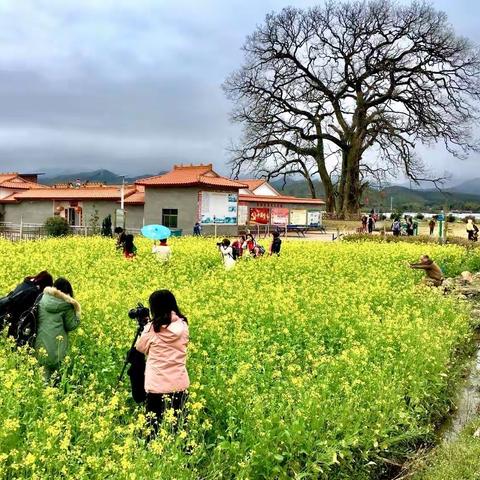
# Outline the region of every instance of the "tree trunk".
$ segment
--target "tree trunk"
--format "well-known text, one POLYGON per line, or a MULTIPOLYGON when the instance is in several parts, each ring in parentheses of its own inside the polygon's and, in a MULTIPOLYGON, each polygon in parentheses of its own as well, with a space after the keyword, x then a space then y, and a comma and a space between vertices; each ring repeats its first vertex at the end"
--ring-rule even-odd
POLYGON ((351 146, 344 156, 344 162, 342 162, 342 172, 340 188, 342 192, 341 196, 342 202, 342 206, 340 210, 341 214, 345 217, 352 214, 357 214, 360 210, 360 200, 362 190, 360 180, 360 173, 361 149, 356 146, 351 146))
MULTIPOLYGON (((324 194, 326 206, 326 210, 328 213, 332 213, 336 212, 335 191, 330 175, 327 170, 325 162, 323 139, 319 138, 317 141, 315 159, 319 175, 324 188, 325 194, 324 194)), ((316 124, 316 131, 318 136, 320 137, 322 130, 320 120, 316 124)))

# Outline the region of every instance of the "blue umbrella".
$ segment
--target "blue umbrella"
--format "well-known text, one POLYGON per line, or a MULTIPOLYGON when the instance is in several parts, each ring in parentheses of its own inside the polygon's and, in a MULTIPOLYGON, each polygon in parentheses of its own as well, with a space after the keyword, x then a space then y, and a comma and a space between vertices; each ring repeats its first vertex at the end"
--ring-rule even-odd
POLYGON ((141 230, 142 235, 147 238, 153 240, 161 240, 169 238, 171 235, 171 230, 163 225, 158 225, 152 224, 154 225, 148 225, 144 226, 141 230))

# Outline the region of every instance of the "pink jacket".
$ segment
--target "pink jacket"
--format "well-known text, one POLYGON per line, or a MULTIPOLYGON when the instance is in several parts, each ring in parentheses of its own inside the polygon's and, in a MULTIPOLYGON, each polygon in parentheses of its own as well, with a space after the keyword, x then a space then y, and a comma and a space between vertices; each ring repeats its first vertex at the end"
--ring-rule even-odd
POLYGON ((135 346, 138 351, 147 355, 145 375, 145 391, 151 393, 168 393, 186 390, 190 384, 187 370, 186 369, 186 349, 189 338, 188 324, 183 319, 179 317, 172 311, 171 323, 168 327, 162 326, 158 333, 154 331, 153 324, 149 322, 142 333, 135 346))

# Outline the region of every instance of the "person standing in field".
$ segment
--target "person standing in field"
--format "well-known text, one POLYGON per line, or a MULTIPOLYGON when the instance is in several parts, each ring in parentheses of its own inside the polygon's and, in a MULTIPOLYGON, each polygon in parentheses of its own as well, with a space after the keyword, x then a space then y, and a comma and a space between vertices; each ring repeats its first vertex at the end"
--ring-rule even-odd
POLYGON ((161 239, 159 246, 155 241, 152 248, 152 252, 155 256, 157 260, 161 262, 166 263, 171 259, 171 248, 167 243, 167 239, 161 239))
POLYGON ((277 231, 273 231, 275 232, 272 232, 273 239, 270 248, 270 255, 275 255, 279 256, 281 247, 282 240, 280 238, 279 232, 277 231))
POLYGON ((467 235, 468 240, 473 241, 477 241, 479 228, 478 227, 474 222, 472 218, 468 218, 466 227, 467 235))
POLYGON ((232 248, 230 244, 230 240, 228 239, 223 239, 223 241, 219 244, 218 245, 219 250, 222 256, 222 258, 224 265, 227 270, 232 268, 234 267, 236 262, 234 257, 232 248))
POLYGON ((429 286, 441 286, 443 282, 443 273, 439 266, 427 255, 421 255, 419 263, 415 263, 409 264, 410 268, 415 269, 420 269, 425 271, 425 276, 423 280, 423 283, 429 286))
POLYGON ((232 243, 231 248, 232 246, 232 252, 234 260, 236 260, 242 257, 243 251, 243 245, 246 239, 245 236, 240 236, 232 243))
POLYGON ((429 226, 429 234, 432 235, 434 234, 434 230, 436 225, 436 223, 433 217, 432 217, 428 224, 429 226))
POLYGON ((136 255, 137 249, 135 245, 134 244, 134 238, 132 234, 128 234, 125 236, 125 240, 123 246, 123 251, 125 258, 129 259, 133 259, 136 255))
POLYGON ((25 277, 23 281, 16 286, 14 290, 4 297, 0 299, 0 331, 8 325, 8 336, 15 336, 21 314, 32 307, 40 294, 44 291, 45 288, 53 286, 53 276, 47 271, 40 271, 37 275, 25 277))
POLYGON ((196 222, 193 229, 193 235, 196 236, 200 236, 201 234, 201 224, 198 222, 196 222))
POLYGON ((401 230, 401 223, 399 219, 400 218, 396 218, 393 223, 392 226, 392 232, 394 236, 400 236, 401 230))
POLYGON ((368 233, 371 234, 372 234, 374 227, 375 222, 374 218, 372 214, 369 214, 368 220, 367 221, 368 229, 368 233))
POLYGON ((414 227, 413 220, 411 216, 410 216, 406 218, 406 225, 407 235, 409 236, 413 236, 414 232, 414 227))
POLYGON ((365 233, 367 232, 367 225, 368 219, 366 215, 362 215, 362 220, 361 218, 362 226, 362 232, 365 233))
POLYGON ((160 290, 152 293, 149 299, 149 303, 152 319, 145 327, 135 346, 136 350, 147 355, 145 374, 146 408, 148 423, 151 429, 149 440, 155 437, 160 426, 165 410, 172 408, 178 424, 179 417, 184 414, 185 406, 188 395, 187 390, 190 383, 186 365, 189 332, 187 319, 180 311, 173 293, 167 290, 160 290))
POLYGON ((123 228, 119 227, 115 227, 114 232, 117 236, 116 247, 117 250, 119 250, 123 251, 126 237, 126 234, 123 228))
POLYGON ((53 373, 59 369, 62 362, 66 355, 69 344, 69 333, 77 328, 80 322, 81 312, 80 304, 75 300, 72 287, 68 280, 60 277, 53 283, 53 287, 46 287, 43 292, 38 308, 38 329, 34 346, 40 365, 44 366, 45 370, 45 379, 48 381, 53 373))

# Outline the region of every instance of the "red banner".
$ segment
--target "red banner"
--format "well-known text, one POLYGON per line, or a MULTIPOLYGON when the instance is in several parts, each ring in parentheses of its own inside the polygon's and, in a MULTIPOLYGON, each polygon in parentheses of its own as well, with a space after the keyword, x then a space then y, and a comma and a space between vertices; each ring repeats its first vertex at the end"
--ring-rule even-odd
POLYGON ((289 209, 287 208, 272 208, 271 211, 271 224, 273 225, 284 226, 288 225, 289 215, 289 209))
POLYGON ((254 224, 268 224, 269 222, 269 209, 267 208, 250 208, 250 210, 249 223, 254 224))

